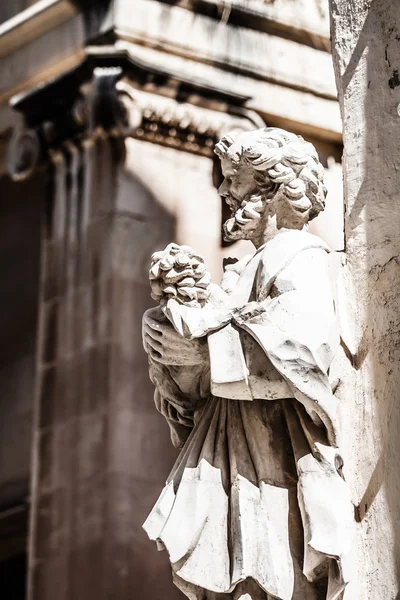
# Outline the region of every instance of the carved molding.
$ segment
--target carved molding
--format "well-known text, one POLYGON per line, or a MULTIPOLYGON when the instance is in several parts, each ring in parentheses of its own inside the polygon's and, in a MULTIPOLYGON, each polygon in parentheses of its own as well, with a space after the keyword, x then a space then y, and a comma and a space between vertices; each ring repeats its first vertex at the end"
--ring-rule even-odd
POLYGON ((37 132, 33 129, 18 128, 14 132, 9 142, 7 154, 7 165, 8 173, 14 181, 20 181, 25 179, 32 174, 38 162, 41 150, 39 138, 37 132))
POLYGON ((214 147, 223 132, 234 130, 239 131, 251 129, 255 124, 243 108, 243 114, 236 116, 219 111, 187 103, 180 103, 173 99, 137 90, 125 81, 119 81, 117 87, 120 97, 125 104, 128 114, 129 128, 126 133, 134 138, 205 156, 212 157, 214 147))
POLYGON ((15 98, 13 104, 17 108, 26 104, 35 106, 35 99, 39 104, 39 108, 36 113, 31 111, 25 114, 25 125, 14 132, 8 147, 7 160, 8 171, 13 180, 17 181, 25 179, 32 173, 41 158, 46 158, 50 150, 59 148, 67 141, 91 136, 98 129, 102 129, 112 136, 117 137, 125 137, 129 126, 129 116, 125 105, 120 99, 115 85, 122 75, 122 69, 118 67, 98 67, 93 70, 93 77, 90 81, 70 90, 70 94, 65 96, 63 87, 59 88, 59 94, 54 94, 51 107, 47 109, 47 115, 41 112, 42 107, 39 98, 35 98, 36 94, 41 92, 35 90, 30 94, 15 98))
POLYGON ((161 112, 148 108, 143 111, 141 126, 136 129, 134 137, 147 141, 157 143, 178 149, 212 157, 213 152, 213 148, 218 137, 217 131, 204 122, 199 124, 192 119, 190 114, 181 116, 167 111, 161 112))
MULTIPOLYGON (((76 70, 65 74, 48 84, 13 98, 11 102, 12 107, 23 114, 24 125, 14 132, 7 152, 7 166, 10 176, 16 181, 25 179, 33 172, 40 160, 47 160, 49 150, 60 148, 66 140, 77 140, 89 137, 98 129, 104 130, 111 136, 122 139, 130 137, 205 156, 212 157, 215 144, 223 132, 229 130, 246 130, 257 124, 258 116, 239 106, 229 105, 223 95, 215 101, 213 108, 208 108, 212 103, 206 93, 215 94, 215 90, 201 90, 195 82, 193 91, 187 83, 180 87, 175 98, 163 96, 153 84, 154 93, 146 92, 134 86, 129 76, 124 76, 127 66, 109 66, 109 60, 106 66, 96 66, 93 62, 82 66, 83 73, 76 70), (202 106, 194 105, 193 97, 202 106), (238 115, 228 114, 227 109, 238 115), (199 94, 200 89, 204 95, 199 94)), ((158 83, 164 86, 164 78, 158 83)))

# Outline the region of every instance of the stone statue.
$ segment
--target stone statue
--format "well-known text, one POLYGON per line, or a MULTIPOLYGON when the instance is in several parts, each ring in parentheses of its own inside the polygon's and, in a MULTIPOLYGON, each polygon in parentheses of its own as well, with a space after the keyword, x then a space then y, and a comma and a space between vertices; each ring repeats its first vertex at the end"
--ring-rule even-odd
POLYGON ((329 377, 329 369, 340 340, 329 273, 329 249, 322 240, 307 232, 308 223, 324 208, 326 189, 323 184, 323 169, 313 146, 297 136, 275 127, 225 136, 214 149, 221 161, 224 180, 219 191, 233 212, 223 227, 226 240, 250 239, 256 248, 255 253, 227 266, 220 287, 212 283, 202 257, 189 247, 173 244, 153 255, 150 273, 152 294, 160 306, 145 313, 143 321, 143 342, 149 358, 150 376, 155 386, 155 404, 170 426, 173 445, 183 448, 166 485, 144 526, 148 536, 169 553, 175 583, 190 600, 340 600, 350 578, 354 513, 349 491, 342 475, 336 401, 329 377))

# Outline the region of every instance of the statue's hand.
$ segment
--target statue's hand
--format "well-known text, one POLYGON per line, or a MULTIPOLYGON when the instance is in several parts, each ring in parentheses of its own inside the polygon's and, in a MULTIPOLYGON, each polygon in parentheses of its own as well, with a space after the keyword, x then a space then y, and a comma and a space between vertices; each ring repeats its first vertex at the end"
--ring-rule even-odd
POLYGON ((265 312, 265 307, 261 303, 252 301, 241 307, 235 310, 233 314, 233 321, 239 325, 248 321, 253 320, 265 312))
POLYGON ((174 329, 172 325, 164 316, 159 308, 146 310, 143 317, 143 343, 145 351, 157 362, 170 366, 188 366, 192 365, 205 364, 209 361, 208 346, 205 338, 189 340, 183 337, 174 329))

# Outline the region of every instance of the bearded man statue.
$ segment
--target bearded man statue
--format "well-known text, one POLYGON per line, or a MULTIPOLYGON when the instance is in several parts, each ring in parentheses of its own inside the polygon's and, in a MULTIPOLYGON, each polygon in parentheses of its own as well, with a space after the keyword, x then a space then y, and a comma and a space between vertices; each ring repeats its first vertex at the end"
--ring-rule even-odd
POLYGON ((351 572, 354 514, 349 491, 342 474, 336 401, 329 378, 330 365, 340 342, 329 269, 330 251, 323 241, 308 232, 308 223, 324 209, 326 189, 323 183, 323 170, 314 147, 299 137, 275 127, 225 136, 215 147, 225 177, 219 191, 231 209, 232 215, 223 226, 226 240, 251 239, 256 253, 227 266, 220 286, 207 285, 201 258, 188 248, 170 245, 165 252, 153 256, 151 279, 160 307, 146 311, 143 321, 143 343, 149 358, 150 376, 155 386, 155 403, 171 428, 172 443, 183 449, 159 498, 144 527, 150 538, 169 553, 175 583, 190 600, 342 600, 351 572), (195 286, 203 292, 196 297, 195 286))

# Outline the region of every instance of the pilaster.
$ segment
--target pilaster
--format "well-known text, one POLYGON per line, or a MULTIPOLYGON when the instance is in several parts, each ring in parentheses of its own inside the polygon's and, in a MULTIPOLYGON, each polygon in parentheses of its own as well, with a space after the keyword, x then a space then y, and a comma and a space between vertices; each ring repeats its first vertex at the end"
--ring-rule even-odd
POLYGON ((144 597, 146 588, 153 597, 172 586, 166 560, 155 552, 144 560, 148 549, 140 528, 142 517, 156 496, 174 455, 162 420, 152 416, 152 390, 145 377, 146 358, 141 348, 141 314, 148 303, 149 294, 145 280, 148 255, 157 244, 163 245, 172 235, 173 223, 168 215, 142 218, 136 214, 134 194, 121 210, 119 176, 125 159, 125 140, 129 119, 116 85, 122 74, 121 68, 103 68, 93 70, 93 77, 66 94, 63 87, 54 87, 49 104, 38 103, 38 98, 20 98, 16 107, 25 110, 26 130, 19 134, 10 150, 9 161, 15 178, 25 178, 35 168, 49 168, 51 181, 47 194, 42 233, 42 268, 40 290, 40 325, 38 346, 31 517, 29 584, 28 599, 33 600, 123 598, 144 597), (37 113, 25 109, 30 105, 41 107, 37 113), (153 461, 153 447, 156 455, 162 459, 153 461), (154 581, 154 563, 159 577, 154 581))

